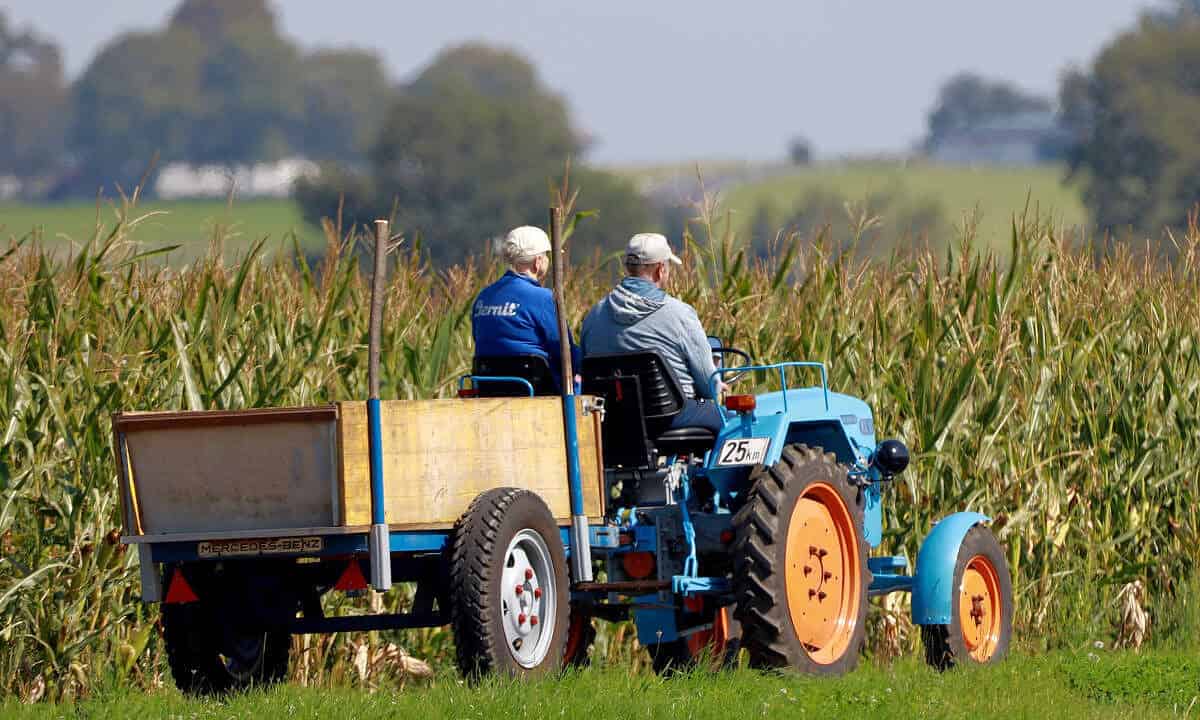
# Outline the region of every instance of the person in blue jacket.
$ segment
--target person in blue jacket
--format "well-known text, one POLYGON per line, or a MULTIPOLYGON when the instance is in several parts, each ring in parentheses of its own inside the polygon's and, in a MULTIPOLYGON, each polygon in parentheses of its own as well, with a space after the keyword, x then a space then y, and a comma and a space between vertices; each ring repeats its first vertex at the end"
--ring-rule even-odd
MULTIPOLYGON (((509 231, 502 244, 501 251, 510 268, 503 276, 480 292, 472 308, 472 329, 476 356, 540 355, 546 359, 557 385, 561 391, 560 338, 555 305, 551 291, 540 284, 549 271, 551 246, 547 233, 537 227, 523 226, 509 231)), ((571 343, 573 368, 580 368, 580 354, 572 339, 571 343)))

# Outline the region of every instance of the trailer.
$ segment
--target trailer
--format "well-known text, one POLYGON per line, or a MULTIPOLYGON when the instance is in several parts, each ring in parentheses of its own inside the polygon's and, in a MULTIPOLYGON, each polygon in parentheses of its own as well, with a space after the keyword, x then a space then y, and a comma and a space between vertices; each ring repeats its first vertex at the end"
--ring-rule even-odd
MULTIPOLYGON (((1001 661, 1012 637, 1012 586, 1004 552, 979 512, 954 512, 935 525, 924 540, 911 576, 907 557, 870 557, 882 540, 882 506, 889 488, 908 463, 908 451, 899 440, 877 441, 873 414, 866 402, 830 390, 823 363, 788 361, 757 365, 748 353, 710 338, 718 368, 710 382, 774 384, 770 392, 726 394, 721 431, 669 427, 683 405, 683 393, 662 358, 653 352, 585 357, 580 395, 567 383, 561 396, 535 396, 535 382, 547 371, 541 358, 500 359, 462 379, 458 399, 380 401, 376 371, 379 306, 373 302, 371 398, 319 407, 209 412, 116 414, 113 423, 126 541, 138 548, 143 600, 161 603, 168 659, 177 686, 188 692, 219 692, 284 678, 292 634, 452 626, 460 671, 471 679, 495 673, 527 678, 586 662, 596 622, 632 619, 657 671, 670 672, 709 657, 728 663, 743 651, 752 666, 835 676, 855 668, 865 638, 868 598, 898 591, 912 592, 912 621, 921 627, 928 662, 938 668, 1001 661), (328 593, 389 589, 395 581, 415 585, 405 612, 327 617, 321 600, 328 593)), ((552 239, 559 254, 559 217, 551 214, 552 239)), ((556 262, 556 292, 561 306, 561 262, 556 262)), ((574 377, 566 351, 561 377, 574 377)))

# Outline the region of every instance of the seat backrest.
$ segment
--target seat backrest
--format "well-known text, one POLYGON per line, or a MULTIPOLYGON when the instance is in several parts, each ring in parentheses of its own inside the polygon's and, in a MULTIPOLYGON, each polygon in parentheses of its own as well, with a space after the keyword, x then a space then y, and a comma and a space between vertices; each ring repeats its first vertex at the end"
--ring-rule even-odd
MULTIPOLYGON (((559 395, 559 389, 545 358, 537 355, 514 355, 510 356, 476 356, 473 361, 473 376, 518 377, 527 380, 533 386, 535 395, 559 395)), ((474 383, 480 397, 496 397, 525 396, 529 393, 527 387, 515 382, 491 381, 480 381, 474 383)))
POLYGON ((584 358, 583 369, 584 388, 586 393, 589 378, 618 376, 625 377, 638 377, 644 416, 649 431, 653 434, 661 432, 682 409, 684 404, 684 397, 676 379, 659 353, 652 351, 598 355, 591 355, 584 358))
POLYGON ((673 375, 657 351, 587 356, 583 359, 583 392, 605 398, 606 416, 603 434, 604 463, 606 467, 653 467, 656 460, 652 440, 663 432, 683 408, 683 395, 673 375))
POLYGON ((650 468, 655 464, 655 456, 649 440, 644 413, 640 381, 637 376, 609 375, 584 379, 583 393, 602 397, 605 401, 605 415, 602 427, 602 442, 603 462, 604 468, 650 468))

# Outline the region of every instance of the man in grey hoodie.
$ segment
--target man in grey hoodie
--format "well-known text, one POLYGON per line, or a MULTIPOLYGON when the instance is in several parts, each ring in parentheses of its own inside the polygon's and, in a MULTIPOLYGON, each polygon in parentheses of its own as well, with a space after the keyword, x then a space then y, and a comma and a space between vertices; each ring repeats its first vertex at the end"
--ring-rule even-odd
MULTIPOLYGON (((584 320, 579 342, 584 356, 653 350, 661 355, 678 382, 685 398, 683 411, 672 421, 672 427, 706 427, 717 433, 724 424, 708 381, 715 371, 708 339, 695 311, 691 306, 667 294, 665 290, 673 264, 680 265, 681 261, 671 250, 665 236, 655 233, 633 235, 628 244, 625 256, 626 277, 604 298, 594 306, 584 320)), ((718 382, 718 393, 725 388, 724 384, 718 382)))

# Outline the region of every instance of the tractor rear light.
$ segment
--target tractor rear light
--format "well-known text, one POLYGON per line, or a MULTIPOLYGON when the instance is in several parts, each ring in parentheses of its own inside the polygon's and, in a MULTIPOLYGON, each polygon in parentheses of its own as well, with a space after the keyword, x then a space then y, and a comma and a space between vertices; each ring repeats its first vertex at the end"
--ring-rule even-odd
POLYGON ((471 399, 479 397, 479 390, 476 388, 460 388, 458 391, 458 397, 461 399, 471 399))
POLYGON ((737 412, 752 412, 756 407, 756 398, 752 395, 730 395, 725 398, 725 407, 729 410, 737 412))
POLYGON ((621 546, 632 545, 635 543, 635 539, 634 534, 630 533, 623 532, 618 534, 618 545, 621 546))
POLYGON ((628 576, 632 578, 640 580, 650 576, 654 572, 655 566, 655 558, 652 552, 635 552, 625 553, 622 557, 622 566, 628 576))
POLYGON ((735 538, 735 535, 733 531, 729 529, 721 531, 719 538, 721 543, 725 545, 731 544, 735 538))

